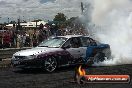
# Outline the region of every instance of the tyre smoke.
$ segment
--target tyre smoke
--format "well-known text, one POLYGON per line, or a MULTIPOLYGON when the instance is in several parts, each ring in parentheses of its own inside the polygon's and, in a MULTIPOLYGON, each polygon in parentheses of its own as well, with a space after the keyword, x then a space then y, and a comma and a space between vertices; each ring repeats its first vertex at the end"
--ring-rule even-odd
POLYGON ((89 14, 89 8, 88 10, 86 6, 86 10, 84 14, 83 15, 82 19, 86 19, 84 20, 83 21, 88 24, 85 25, 87 25, 86 27, 90 35, 92 35, 92 37, 94 37, 99 41, 103 43, 106 43, 110 45, 112 53, 112 56, 113 58, 109 60, 105 60, 104 62, 96 63, 95 65, 103 66, 110 65, 130 64, 132 64, 132 5, 131 7, 132 1, 130 0, 95 0, 90 3, 88 3, 90 6, 90 10, 92 10, 90 16, 86 14, 89 14))

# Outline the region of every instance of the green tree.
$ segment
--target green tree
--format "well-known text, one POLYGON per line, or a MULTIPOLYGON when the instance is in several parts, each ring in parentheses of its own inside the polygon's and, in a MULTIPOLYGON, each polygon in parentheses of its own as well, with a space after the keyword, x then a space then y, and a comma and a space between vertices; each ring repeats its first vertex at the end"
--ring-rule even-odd
POLYGON ((79 17, 72 17, 66 21, 67 26, 73 26, 74 23, 75 25, 75 23, 78 18, 79 17))
POLYGON ((16 24, 16 22, 14 21, 10 21, 10 24, 16 24))
POLYGON ((58 21, 60 23, 61 22, 65 22, 66 20, 66 16, 62 13, 58 13, 53 20, 54 21, 58 21))

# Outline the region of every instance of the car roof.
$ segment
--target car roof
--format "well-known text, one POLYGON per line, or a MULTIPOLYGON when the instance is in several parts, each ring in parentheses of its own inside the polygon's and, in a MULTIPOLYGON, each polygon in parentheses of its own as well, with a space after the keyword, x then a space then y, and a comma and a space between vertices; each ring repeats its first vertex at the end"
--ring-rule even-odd
POLYGON ((65 36, 56 36, 58 37, 62 37, 69 38, 76 37, 80 37, 84 35, 67 35, 65 36))

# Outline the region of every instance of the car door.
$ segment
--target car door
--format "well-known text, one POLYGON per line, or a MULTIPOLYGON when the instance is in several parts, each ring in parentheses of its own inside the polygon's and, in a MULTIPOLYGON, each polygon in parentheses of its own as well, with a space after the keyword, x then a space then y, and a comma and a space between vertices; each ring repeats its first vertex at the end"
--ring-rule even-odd
POLYGON ((81 39, 83 51, 83 57, 84 59, 90 57, 91 57, 94 52, 93 51, 95 47, 96 49, 96 43, 92 38, 86 37, 82 37, 79 39, 81 39))
POLYGON ((82 46, 80 47, 81 57, 83 58, 87 57, 86 56, 87 47, 91 44, 89 44, 89 38, 87 37, 80 37, 81 42, 82 46))
POLYGON ((66 52, 67 51, 71 54, 74 59, 76 59, 80 58, 81 51, 80 48, 81 44, 79 43, 82 43, 78 40, 81 40, 77 37, 72 37, 74 38, 71 38, 66 42, 64 46, 69 48, 66 48, 66 52))

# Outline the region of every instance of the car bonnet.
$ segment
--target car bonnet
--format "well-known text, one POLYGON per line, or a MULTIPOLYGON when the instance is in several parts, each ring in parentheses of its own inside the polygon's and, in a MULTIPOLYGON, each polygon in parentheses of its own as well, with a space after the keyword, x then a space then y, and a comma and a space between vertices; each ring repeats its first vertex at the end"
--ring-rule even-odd
POLYGON ((27 56, 34 55, 45 54, 46 53, 58 51, 63 49, 59 48, 55 48, 41 47, 37 47, 35 48, 24 50, 19 51, 14 54, 14 56, 27 56))

